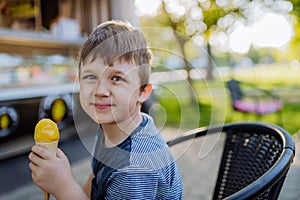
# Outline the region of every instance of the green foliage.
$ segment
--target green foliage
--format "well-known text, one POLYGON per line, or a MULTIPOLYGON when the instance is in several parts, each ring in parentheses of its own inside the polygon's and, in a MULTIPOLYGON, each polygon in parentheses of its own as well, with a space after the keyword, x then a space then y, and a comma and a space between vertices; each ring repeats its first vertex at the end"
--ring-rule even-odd
POLYGON ((297 20, 300 20, 300 1, 298 0, 290 0, 290 1, 293 5, 293 9, 292 13, 297 17, 297 20))
MULTIPOLYGON (((191 39, 197 36, 203 36, 208 46, 210 34, 217 29, 221 29, 218 26, 218 20, 229 14, 235 14, 235 16, 242 15, 237 7, 231 3, 227 5, 221 6, 214 1, 205 1, 201 2, 196 0, 184 1, 169 1, 163 0, 158 14, 156 16, 140 18, 142 27, 156 27, 167 28, 173 31, 173 36, 170 36, 176 40, 160 40, 159 42, 165 43, 165 47, 172 51, 177 52, 183 57, 190 59, 200 56, 193 51, 195 45, 191 45, 191 39), (171 9, 175 5, 184 9, 184 13, 179 14, 171 9), (175 43, 179 44, 174 46, 175 43)), ((162 38, 162 35, 154 34, 145 34, 147 39, 151 45, 155 44, 158 38, 162 38)), ((208 62, 207 69, 207 78, 212 78, 212 71, 213 65, 208 62)), ((187 63, 184 67, 188 72, 191 68, 187 63)), ((208 56, 212 58, 211 51, 208 51, 208 56)), ((191 100, 193 96, 190 94, 191 100)))

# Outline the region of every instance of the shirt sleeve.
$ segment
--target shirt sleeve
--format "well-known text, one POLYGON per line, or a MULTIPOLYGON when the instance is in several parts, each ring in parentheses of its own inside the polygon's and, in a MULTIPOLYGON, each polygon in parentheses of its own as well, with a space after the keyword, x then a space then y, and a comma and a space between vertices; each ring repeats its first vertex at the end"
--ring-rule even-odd
POLYGON ((156 199, 156 197, 158 186, 158 182, 159 176, 155 171, 141 168, 128 167, 114 172, 109 180, 105 199, 156 199))

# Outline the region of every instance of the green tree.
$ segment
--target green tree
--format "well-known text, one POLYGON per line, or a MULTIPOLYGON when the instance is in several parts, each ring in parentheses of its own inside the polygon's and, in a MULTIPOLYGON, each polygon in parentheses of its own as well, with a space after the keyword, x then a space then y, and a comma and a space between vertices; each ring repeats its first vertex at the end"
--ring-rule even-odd
MULTIPOLYGON (((300 1, 296 0, 286 1, 288 0, 238 0, 240 1, 231 0, 161 0, 161 6, 158 14, 151 18, 145 18, 141 21, 147 23, 141 25, 168 28, 172 30, 176 39, 179 51, 184 59, 184 68, 190 76, 191 65, 188 61, 189 48, 187 47, 190 42, 201 37, 206 45, 206 50, 209 57, 207 60, 209 61, 206 67, 207 74, 206 79, 211 81, 213 78, 212 74, 213 68, 212 59, 214 56, 210 47, 217 47, 213 50, 220 48, 211 42, 213 37, 218 33, 223 32, 228 37, 234 29, 235 25, 242 24, 245 26, 250 26, 266 12, 273 12, 290 18, 289 12, 294 8, 292 13, 300 19, 300 1)), ((191 99, 195 99, 193 91, 195 91, 192 78, 188 76, 187 80, 189 84, 193 88, 189 88, 191 99)), ((232 51, 228 47, 227 51, 228 55, 231 55, 232 51)), ((300 31, 295 30, 297 36, 300 32, 300 31)), ((152 37, 158 37, 156 35, 152 37)))
POLYGON ((162 0, 161 8, 159 13, 153 18, 147 20, 148 24, 147 25, 158 27, 171 28, 173 32, 179 46, 180 52, 184 60, 184 68, 187 72, 188 75, 187 80, 192 87, 193 88, 189 87, 189 91, 192 102, 196 102, 196 98, 194 92, 194 84, 192 79, 190 76, 190 71, 192 67, 190 65, 187 58, 187 52, 186 47, 189 41, 190 41, 197 37, 203 37, 207 48, 206 48, 208 56, 208 63, 206 67, 207 71, 206 80, 212 80, 213 78, 212 74, 213 68, 211 47, 209 41, 212 32, 220 28, 218 25, 218 20, 224 17, 229 14, 234 15, 239 15, 239 8, 233 4, 229 1, 223 5, 215 3, 217 1, 208 0, 204 1, 192 0, 184 1, 186 0, 178 0, 174 1, 170 0, 162 0))
POLYGON ((292 40, 291 41, 291 50, 290 55, 291 59, 299 59, 300 50, 299 46, 300 42, 300 1, 298 0, 290 0, 293 6, 293 9, 291 13, 292 13, 295 18, 294 27, 294 36, 292 40))

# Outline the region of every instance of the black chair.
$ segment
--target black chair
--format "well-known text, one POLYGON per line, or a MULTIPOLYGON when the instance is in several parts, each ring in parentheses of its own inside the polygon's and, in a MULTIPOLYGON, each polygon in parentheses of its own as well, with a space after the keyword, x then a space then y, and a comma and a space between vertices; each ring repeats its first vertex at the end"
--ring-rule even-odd
MULTIPOLYGON (((190 134, 179 137, 168 142, 171 149, 187 141, 192 142, 203 136, 219 133, 224 137, 225 142, 220 163, 216 182, 212 199, 233 199, 237 200, 250 199, 277 199, 290 166, 293 160, 295 152, 295 148, 294 143, 289 133, 282 128, 273 124, 258 122, 240 122, 236 123, 226 124, 222 126, 205 127, 189 131, 190 134)), ((198 181, 207 181, 198 176, 198 181)), ((194 158, 188 157, 189 161, 194 158)), ((192 166, 195 168, 198 166, 192 166)))
POLYGON ((277 120, 278 124, 283 125, 281 111, 283 107, 283 103, 281 99, 277 96, 273 94, 269 91, 256 87, 253 85, 242 82, 232 79, 227 82, 227 87, 230 93, 232 108, 236 111, 247 114, 251 113, 256 115, 259 119, 264 115, 274 113, 278 113, 277 120))

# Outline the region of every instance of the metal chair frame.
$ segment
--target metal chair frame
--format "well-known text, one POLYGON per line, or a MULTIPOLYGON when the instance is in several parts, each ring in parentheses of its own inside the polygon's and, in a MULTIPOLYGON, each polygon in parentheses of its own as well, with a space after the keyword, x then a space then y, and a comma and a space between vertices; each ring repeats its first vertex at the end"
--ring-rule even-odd
POLYGON ((168 145, 171 147, 177 144, 213 133, 219 133, 226 134, 226 141, 225 143, 217 180, 214 192, 213 199, 228 199, 232 200, 255 199, 277 199, 288 171, 295 155, 295 146, 291 136, 288 132, 281 127, 273 124, 261 122, 238 122, 236 123, 230 123, 220 126, 206 127, 195 129, 193 133, 175 139, 168 142, 168 145), (245 170, 239 172, 239 170, 245 170), (264 161, 265 163, 261 165, 264 161))

